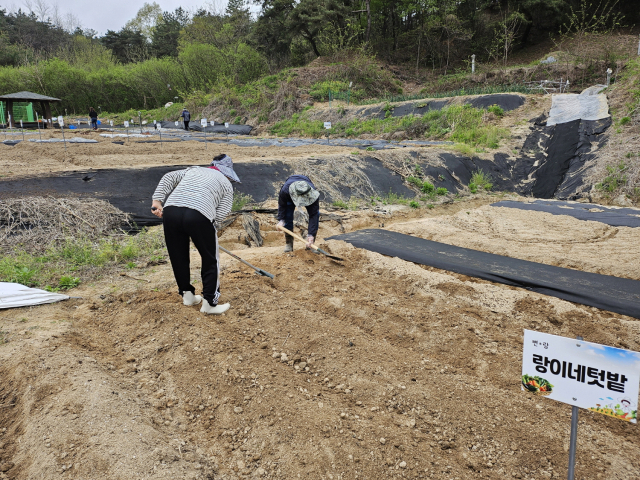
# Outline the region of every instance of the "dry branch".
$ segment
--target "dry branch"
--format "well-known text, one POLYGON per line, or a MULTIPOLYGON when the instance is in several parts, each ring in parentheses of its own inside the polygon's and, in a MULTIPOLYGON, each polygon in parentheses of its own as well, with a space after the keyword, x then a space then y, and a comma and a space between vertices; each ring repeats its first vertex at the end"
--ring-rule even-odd
POLYGON ((70 238, 88 238, 93 239, 123 231, 121 227, 131 225, 129 216, 104 200, 90 199, 40 197, 26 197, 0 200, 0 245, 4 251, 20 246, 31 252, 42 252, 54 244, 70 238))

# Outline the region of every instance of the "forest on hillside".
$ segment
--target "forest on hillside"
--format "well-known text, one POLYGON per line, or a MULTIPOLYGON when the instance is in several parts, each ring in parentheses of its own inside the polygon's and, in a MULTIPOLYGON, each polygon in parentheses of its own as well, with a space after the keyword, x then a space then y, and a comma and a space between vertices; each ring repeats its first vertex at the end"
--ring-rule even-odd
MULTIPOLYGON (((134 18, 124 21, 120 31, 108 31, 100 36, 95 31, 85 29, 71 18, 59 18, 44 0, 28 2, 31 8, 9 11, 0 8, 0 93, 28 90, 61 98, 69 111, 84 111, 90 103, 112 112, 136 108, 155 108, 175 100, 206 104, 218 93, 262 79, 266 84, 284 81, 283 69, 305 65, 319 57, 331 57, 342 52, 357 52, 362 64, 354 66, 368 71, 368 85, 360 85, 361 95, 387 93, 396 88, 388 78, 380 80, 374 70, 372 60, 403 66, 415 72, 416 81, 427 72, 445 74, 468 68, 470 55, 475 54, 478 62, 507 66, 511 54, 545 39, 606 34, 634 26, 640 19, 636 2, 612 0, 262 0, 249 4, 242 0, 230 0, 224 11, 206 6, 193 11, 178 8, 174 11, 162 11, 157 3, 145 3, 134 18)), ((615 49, 603 53, 603 60, 615 62, 615 49)), ((333 74, 337 82, 349 80, 337 69, 333 74)))

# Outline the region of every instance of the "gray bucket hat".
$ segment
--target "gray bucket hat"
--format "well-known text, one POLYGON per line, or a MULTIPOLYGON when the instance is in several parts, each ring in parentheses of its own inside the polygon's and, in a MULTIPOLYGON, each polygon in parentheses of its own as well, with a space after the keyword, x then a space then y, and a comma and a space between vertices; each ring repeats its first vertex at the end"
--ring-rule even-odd
POLYGON ((224 154, 222 154, 215 157, 211 163, 211 166, 214 166, 230 180, 239 183, 241 183, 239 178, 233 168, 232 158, 224 154))
POLYGON ((321 196, 319 192, 311 187, 308 182, 301 180, 292 183, 289 188, 289 193, 294 203, 297 207, 305 207, 310 205, 316 201, 321 196))

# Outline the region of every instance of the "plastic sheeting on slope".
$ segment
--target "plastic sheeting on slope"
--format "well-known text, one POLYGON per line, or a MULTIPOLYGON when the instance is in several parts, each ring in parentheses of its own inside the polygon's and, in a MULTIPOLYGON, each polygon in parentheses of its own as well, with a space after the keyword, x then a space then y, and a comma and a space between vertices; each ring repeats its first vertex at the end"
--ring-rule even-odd
POLYGON ((640 281, 633 280, 557 267, 503 256, 454 246, 380 229, 367 229, 331 237, 328 239, 345 241, 357 247, 420 264, 429 266, 498 283, 524 288, 543 294, 637 318, 640 318, 640 281))
POLYGON ((531 202, 503 201, 491 204, 492 207, 502 207, 550 213, 556 215, 567 215, 585 221, 594 221, 613 226, 636 227, 640 227, 640 209, 630 208, 611 208, 595 204, 583 203, 576 203, 560 201, 538 200, 531 202))
MULTIPOLYGON (((27 196, 79 196, 97 198, 106 200, 119 209, 132 215, 134 222, 140 227, 160 224, 161 220, 150 212, 151 197, 162 176, 171 171, 187 168, 188 164, 137 169, 104 169, 91 171, 92 176, 88 182, 84 180, 89 172, 85 171, 68 172, 49 176, 41 176, 8 180, 0 180, 0 198, 17 198, 27 196)), ((234 169, 243 183, 233 185, 235 191, 252 197, 255 202, 262 202, 277 195, 278 189, 294 171, 292 166, 283 162, 242 162, 234 164, 234 169)), ((365 156, 354 159, 344 159, 351 163, 344 168, 352 167, 366 175, 371 188, 370 195, 384 195, 390 192, 403 196, 414 196, 413 192, 405 185, 402 177, 385 168, 381 162, 372 157, 365 156)), ((339 191, 348 199, 353 193, 350 184, 337 185, 339 191)), ((331 202, 335 199, 321 189, 321 201, 331 202)), ((318 158, 313 161, 319 167, 325 164, 326 160, 318 158)))
POLYGON ((586 90, 584 94, 558 94, 552 95, 552 105, 549 113, 548 126, 565 123, 577 120, 601 120, 609 117, 609 109, 606 95, 602 94, 592 94, 592 90, 586 90))
POLYGON ((0 282, 0 309, 12 308, 52 303, 68 299, 69 296, 38 289, 31 288, 20 284, 14 283, 0 282))

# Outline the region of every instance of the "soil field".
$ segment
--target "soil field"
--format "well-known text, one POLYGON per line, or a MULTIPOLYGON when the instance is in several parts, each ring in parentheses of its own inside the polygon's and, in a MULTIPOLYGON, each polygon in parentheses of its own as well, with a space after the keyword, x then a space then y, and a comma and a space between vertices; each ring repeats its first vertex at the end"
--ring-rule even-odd
MULTIPOLYGON (((239 220, 222 233, 221 244, 277 277, 270 281, 222 253, 222 299, 232 306, 223 316, 210 317, 180 303, 169 264, 130 268, 71 290, 74 299, 51 305, 0 311, 0 480, 53 479, 345 479, 424 478, 459 480, 484 479, 557 479, 566 477, 571 407, 520 391, 523 328, 640 351, 640 323, 632 318, 363 251, 341 242, 321 240, 333 234, 365 227, 383 227, 452 244, 570 268, 638 279, 638 232, 546 213, 489 207, 499 197, 484 195, 426 209, 342 212, 342 221, 321 222, 319 245, 346 260, 341 264, 307 251, 297 242, 293 253, 283 254, 284 239, 274 229, 275 217, 257 214, 266 245, 247 249, 239 220)), ((583 410, 580 415, 576 479, 640 479, 640 442, 635 425, 583 410)), ((134 145, 72 145, 67 154, 83 168, 199 163, 219 152, 202 144, 179 143, 155 154, 157 144, 134 145)), ((3 175, 13 176, 79 169, 64 158, 63 145, 1 145, 3 175)), ((321 147, 312 150, 224 149, 235 161, 317 155, 321 147)), ((193 251, 192 278, 199 279, 199 256, 193 251)))

